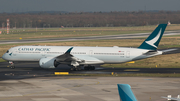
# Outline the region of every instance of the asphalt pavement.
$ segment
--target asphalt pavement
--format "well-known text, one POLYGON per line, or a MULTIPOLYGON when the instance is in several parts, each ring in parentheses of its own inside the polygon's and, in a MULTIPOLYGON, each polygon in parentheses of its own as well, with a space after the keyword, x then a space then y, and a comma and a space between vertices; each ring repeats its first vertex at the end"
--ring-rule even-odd
POLYGON ((113 72, 118 74, 127 73, 180 73, 180 69, 178 68, 108 68, 107 66, 107 68, 99 66, 97 66, 95 70, 83 70, 83 67, 81 71, 71 71, 69 66, 65 65, 59 65, 57 68, 53 69, 44 69, 40 67, 39 66, 38 62, 25 63, 19 62, 21 63, 16 63, 15 66, 17 68, 13 69, 12 69, 8 67, 9 63, 5 62, 1 62, 3 63, 0 63, 0 80, 15 79, 21 79, 30 78, 35 76, 39 77, 54 76, 54 72, 69 72, 71 74, 111 74, 113 72))

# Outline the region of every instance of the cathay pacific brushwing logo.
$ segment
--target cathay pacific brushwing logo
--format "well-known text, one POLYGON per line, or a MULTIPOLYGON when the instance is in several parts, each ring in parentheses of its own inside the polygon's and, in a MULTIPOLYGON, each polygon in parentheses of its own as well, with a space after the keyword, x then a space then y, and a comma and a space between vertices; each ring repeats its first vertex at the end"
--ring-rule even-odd
POLYGON ((158 32, 157 36, 152 39, 148 41, 145 41, 146 43, 156 48, 157 48, 157 46, 153 44, 156 43, 159 38, 161 34, 161 30, 163 29, 160 29, 159 34, 158 32))
POLYGON ((8 54, 11 56, 12 54, 13 53, 8 54))

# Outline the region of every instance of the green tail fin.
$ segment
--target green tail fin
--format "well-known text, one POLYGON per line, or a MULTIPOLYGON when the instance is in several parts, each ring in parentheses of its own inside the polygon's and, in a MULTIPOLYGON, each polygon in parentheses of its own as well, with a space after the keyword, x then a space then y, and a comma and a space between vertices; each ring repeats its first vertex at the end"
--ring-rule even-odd
POLYGON ((159 24, 158 26, 149 36, 138 48, 143 49, 152 50, 156 50, 158 46, 164 32, 166 28, 167 24, 159 24))
POLYGON ((120 101, 137 101, 137 100, 131 89, 131 86, 128 84, 117 84, 120 98, 120 101))

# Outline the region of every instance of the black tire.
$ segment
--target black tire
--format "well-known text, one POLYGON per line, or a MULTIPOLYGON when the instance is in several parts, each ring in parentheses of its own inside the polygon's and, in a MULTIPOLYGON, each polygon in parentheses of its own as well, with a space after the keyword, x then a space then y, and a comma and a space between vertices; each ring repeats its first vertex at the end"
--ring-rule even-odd
POLYGON ((76 68, 75 67, 74 71, 78 71, 80 69, 76 68))
POLYGON ((69 70, 74 71, 74 67, 73 67, 69 70))
POLYGON ((92 66, 92 70, 95 70, 95 68, 96 67, 92 66))
POLYGON ((78 70, 81 71, 81 67, 78 67, 78 70))
POLYGON ((12 66, 9 68, 14 69, 15 69, 15 66, 12 66))
POLYGON ((84 67, 84 70, 88 70, 88 67, 84 67))

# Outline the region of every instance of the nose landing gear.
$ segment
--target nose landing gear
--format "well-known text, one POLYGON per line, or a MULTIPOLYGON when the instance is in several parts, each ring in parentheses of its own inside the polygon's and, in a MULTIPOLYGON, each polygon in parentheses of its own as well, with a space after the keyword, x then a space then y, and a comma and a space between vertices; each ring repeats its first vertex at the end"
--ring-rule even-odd
POLYGON ((11 63, 10 67, 11 69, 15 69, 15 65, 14 65, 13 61, 9 61, 10 65, 11 63))

